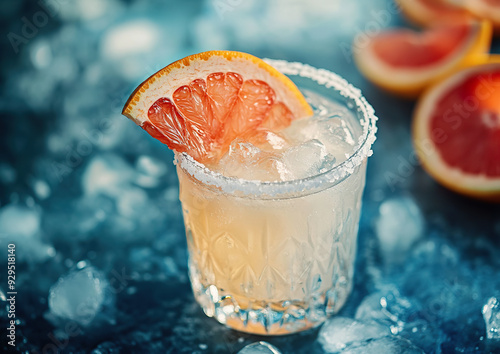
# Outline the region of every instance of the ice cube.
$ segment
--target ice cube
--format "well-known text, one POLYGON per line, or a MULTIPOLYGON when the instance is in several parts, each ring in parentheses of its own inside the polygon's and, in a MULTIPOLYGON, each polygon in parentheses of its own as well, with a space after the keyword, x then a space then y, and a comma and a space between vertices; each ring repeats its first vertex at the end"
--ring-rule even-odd
POLYGON ((94 157, 88 164, 82 177, 82 186, 84 193, 93 195, 100 194, 115 197, 121 193, 121 187, 130 183, 130 182, 135 175, 135 173, 131 166, 122 158, 114 154, 102 154, 94 157))
POLYGON ((94 267, 90 266, 82 269, 75 269, 69 273, 60 277, 56 283, 50 288, 48 300, 49 310, 55 325, 59 324, 61 320, 69 320, 74 321, 83 327, 87 327, 95 320, 98 315, 106 312, 107 308, 113 301, 112 293, 110 289, 109 283, 103 274, 94 267))
POLYGON ((250 137, 250 142, 257 146, 262 150, 270 152, 274 152, 282 150, 289 147, 289 143, 285 137, 279 133, 267 130, 262 130, 257 132, 254 136, 250 137))
POLYGON ((486 326, 486 330, 487 338, 491 340, 500 340, 500 303, 498 299, 492 296, 484 306, 482 310, 483 316, 486 326))
POLYGON ((117 208, 120 213, 121 214, 127 217, 131 217, 140 215, 141 213, 147 206, 148 197, 146 193, 143 189, 136 187, 130 187, 128 188, 124 188, 117 198, 117 208))
POLYGON ((406 339, 395 336, 387 336, 363 343, 363 344, 351 347, 346 350, 342 351, 342 354, 359 354, 374 353, 395 354, 399 354, 403 353, 408 354, 422 354, 425 352, 414 345, 406 339))
POLYGON ((238 354, 281 354, 281 352, 274 346, 269 343, 264 341, 260 341, 260 342, 253 343, 246 346, 239 351, 238 354))
POLYGON ((41 39, 34 42, 30 49, 30 58, 32 62, 34 67, 40 70, 47 68, 52 60, 52 53, 51 48, 49 42, 45 39, 41 39))
POLYGON ((276 181, 283 180, 288 172, 285 167, 282 161, 274 154, 267 152, 261 150, 252 144, 236 138, 232 143, 228 152, 221 160, 218 167, 222 174, 229 177, 235 177, 249 180, 272 181, 276 181))
POLYGON ((142 187, 151 188, 157 187, 160 183, 160 178, 166 174, 167 168, 164 162, 146 155, 141 155, 137 160, 136 165, 136 169, 138 173, 136 183, 142 187))
POLYGON ((336 157, 337 163, 343 162, 352 155, 354 146, 356 142, 352 132, 343 118, 333 118, 323 121, 319 121, 312 126, 318 133, 318 138, 326 147, 328 152, 336 157))
POLYGON ((38 210, 28 208, 20 205, 10 204, 0 209, 0 229, 2 233, 9 235, 15 239, 18 237, 23 237, 27 238, 32 237, 38 233, 40 229, 41 215, 38 210))
POLYGON ((14 243, 19 251, 17 254, 17 260, 24 262, 40 262, 56 255, 55 249, 41 240, 41 212, 37 209, 15 204, 9 204, 0 209, 0 239, 10 243, 14 243))
POLYGON ((111 342, 108 341, 100 344, 93 350, 92 350, 91 354, 117 354, 121 352, 121 347, 115 343, 111 342))
POLYGON ((381 252, 385 260, 389 263, 399 263, 404 261, 409 250, 422 236, 424 228, 424 220, 421 211, 411 197, 398 197, 386 201, 380 206, 379 211, 380 215, 375 222, 376 233, 379 240, 381 252))
POLYGON ((159 42, 161 40, 160 29, 156 24, 148 20, 134 20, 120 24, 108 30, 103 39, 101 49, 104 58, 112 60, 121 60, 125 57, 133 55, 146 53, 152 50, 159 42))
POLYGON ((115 13, 121 11, 120 2, 113 0, 93 0, 89 1, 79 0, 63 3, 55 3, 54 8, 57 12, 57 14, 64 22, 69 23, 76 21, 82 21, 82 23, 92 23, 92 20, 96 20, 109 13, 115 13))
POLYGON ((331 166, 333 166, 335 160, 328 152, 325 146, 318 139, 313 139, 287 149, 282 156, 282 160, 287 170, 291 172, 293 179, 300 179, 310 177, 326 171, 331 166))
POLYGON ((321 105, 320 110, 310 119, 301 119, 293 121, 290 127, 284 130, 282 133, 292 141, 301 142, 315 139, 319 141, 325 146, 328 153, 335 157, 337 164, 342 162, 352 155, 354 146, 356 145, 356 138, 359 134, 351 125, 348 121, 349 119, 354 120, 351 113, 344 107, 335 103, 332 107, 321 105))
POLYGON ((334 318, 325 323, 318 334, 318 341, 326 352, 338 352, 352 345, 355 345, 370 340, 387 336, 391 334, 388 328, 375 322, 362 322, 346 317, 334 317, 334 318))
MULTIPOLYGON (((445 342, 449 341, 448 337, 439 326, 439 324, 422 319, 418 319, 405 325, 405 329, 399 335, 409 340, 415 345, 423 350, 427 353, 439 353, 442 349, 441 345, 445 342)), ((467 326, 466 321, 463 325, 467 326)), ((425 317, 425 312, 422 316, 425 317)))
POLYGON ((41 200, 43 200, 49 197, 51 193, 51 190, 49 185, 46 181, 38 179, 33 179, 30 183, 34 192, 35 192, 36 196, 41 200))
POLYGON ((358 320, 364 321, 373 320, 388 326, 393 334, 398 334, 403 329, 406 322, 413 320, 416 315, 417 311, 416 307, 411 302, 408 298, 402 296, 397 289, 389 289, 391 290, 377 292, 367 296, 358 307, 355 317, 358 320))
POLYGON ((356 142, 351 131, 351 129, 344 118, 336 113, 333 112, 334 116, 330 116, 325 119, 323 118, 314 117, 311 123, 309 123, 303 133, 307 136, 314 137, 325 143, 334 138, 333 143, 344 142, 342 143, 348 144, 347 150, 350 151, 356 142))
MULTIPOLYGON (((461 258, 456 245, 440 240, 428 240, 421 242, 412 250, 404 264, 404 273, 400 278, 402 283, 401 288, 406 295, 418 301, 422 308, 422 312, 428 322, 440 324, 444 322, 453 321, 464 324, 470 316, 475 316, 483 304, 477 302, 477 297, 483 290, 476 291, 472 288, 478 276, 471 271, 469 263, 461 258), (460 307, 460 311, 455 310, 460 307)), ((397 267, 400 273, 401 268, 397 267)), ((435 236, 431 234, 429 237, 435 236)))

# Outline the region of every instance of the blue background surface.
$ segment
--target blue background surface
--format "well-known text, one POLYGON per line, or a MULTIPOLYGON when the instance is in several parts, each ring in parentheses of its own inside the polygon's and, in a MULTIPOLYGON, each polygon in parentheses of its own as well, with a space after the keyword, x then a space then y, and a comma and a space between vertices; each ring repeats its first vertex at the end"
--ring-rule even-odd
MULTIPOLYGON (((374 33, 387 26, 408 26, 389 1, 322 1, 318 0, 228 1, 55 0, 48 5, 27 1, 2 1, 0 5, 1 40, 0 157, 0 216, 11 206, 20 212, 0 223, 0 254, 5 254, 9 241, 17 244, 17 349, 26 352, 49 352, 56 346, 63 352, 113 353, 117 352, 218 353, 232 352, 263 338, 235 332, 206 317, 194 301, 187 276, 185 238, 172 152, 119 114, 129 94, 146 77, 173 61, 204 50, 227 49, 249 52, 257 56, 301 62, 338 73, 361 90, 379 115, 377 139, 369 162, 359 239, 354 292, 340 314, 351 318, 366 295, 393 287, 419 309, 412 312, 424 327, 418 332, 404 331, 400 334, 427 352, 487 352, 495 350, 487 340, 481 308, 491 296, 500 297, 500 207, 462 197, 436 184, 413 159, 410 132, 413 103, 384 93, 365 80, 356 69, 349 48, 357 32, 374 33), (101 270, 114 289, 114 304, 104 324, 95 324, 68 338, 49 319, 48 293, 59 277, 83 265, 82 261, 101 270), (405 261, 394 263, 384 257, 375 228, 383 203, 398 198, 415 203, 423 220, 423 231, 411 248, 400 251, 405 261), (34 29, 26 27, 26 21, 37 24, 34 29)), ((322 352, 317 330, 293 336, 265 338, 285 353, 322 352)), ((0 258, 0 289, 6 290, 6 256, 0 258)), ((4 305, 0 309, 0 328, 7 327, 7 316, 4 305)), ((1 346, 11 351, 2 334, 1 346)), ((405 225, 398 225, 400 234, 405 235, 405 225)))

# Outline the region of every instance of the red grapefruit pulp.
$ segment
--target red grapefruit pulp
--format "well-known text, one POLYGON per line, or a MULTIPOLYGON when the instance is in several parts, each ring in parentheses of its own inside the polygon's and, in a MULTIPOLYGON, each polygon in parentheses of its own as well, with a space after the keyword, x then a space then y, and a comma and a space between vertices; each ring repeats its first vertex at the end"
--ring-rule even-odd
POLYGON ((500 199, 500 63, 490 63, 462 70, 430 89, 422 98, 417 107, 414 120, 414 141, 423 164, 430 174, 447 187, 465 194, 481 198, 496 200, 500 199), (432 143, 430 150, 418 149, 428 142, 432 143))

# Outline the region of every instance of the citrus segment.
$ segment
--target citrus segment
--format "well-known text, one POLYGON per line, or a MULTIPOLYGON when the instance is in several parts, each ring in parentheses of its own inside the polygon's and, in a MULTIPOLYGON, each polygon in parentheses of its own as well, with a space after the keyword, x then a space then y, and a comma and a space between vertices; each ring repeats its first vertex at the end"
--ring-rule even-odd
POLYGON ((236 136, 242 135, 249 131, 254 131, 264 120, 271 109, 275 99, 275 94, 269 85, 262 81, 256 80, 246 80, 243 84, 238 94, 229 119, 227 132, 229 140, 233 140, 236 136))
POLYGON ((396 0, 402 12, 409 21, 420 26, 426 27, 433 26, 440 23, 447 22, 453 22, 466 20, 472 17, 468 11, 462 6, 450 0, 396 0))
POLYGON ((263 61, 246 53, 223 51, 211 51, 190 56, 169 65, 146 80, 134 91, 126 103, 122 113, 140 125, 151 135, 166 144, 170 148, 179 152, 187 152, 201 162, 221 156, 236 137, 254 135, 261 129, 279 130, 289 125, 292 119, 305 117, 312 115, 312 110, 303 96, 291 80, 263 61))
POLYGON ((243 78, 238 73, 219 73, 210 74, 207 78, 207 90, 208 94, 211 98, 211 108, 215 118, 221 123, 225 122, 231 111, 237 98, 238 93, 243 83, 243 78))
POLYGON ((491 25, 487 22, 469 21, 462 23, 448 24, 432 28, 419 33, 406 29, 391 29, 372 37, 365 47, 360 50, 354 50, 355 60, 361 72, 369 79, 377 85, 393 93, 412 98, 417 96, 430 84, 465 66, 485 60, 491 41, 491 25))
POLYGON ((485 199, 500 201, 500 103, 500 63, 489 63, 468 68, 458 72, 432 88, 422 97, 417 106, 414 118, 413 129, 414 142, 419 156, 425 169, 437 180, 451 189, 467 195, 485 199))
POLYGON ((159 98, 150 108, 148 114, 150 121, 146 121, 142 127, 151 135, 157 139, 167 144, 170 144, 172 149, 177 149, 187 144, 186 130, 184 120, 177 111, 177 110, 171 101, 167 98, 159 98))
POLYGON ((278 131, 283 129, 290 125, 293 119, 293 115, 289 109, 282 103, 278 101, 278 103, 273 104, 270 111, 265 120, 261 125, 261 128, 267 129, 273 131, 278 131))

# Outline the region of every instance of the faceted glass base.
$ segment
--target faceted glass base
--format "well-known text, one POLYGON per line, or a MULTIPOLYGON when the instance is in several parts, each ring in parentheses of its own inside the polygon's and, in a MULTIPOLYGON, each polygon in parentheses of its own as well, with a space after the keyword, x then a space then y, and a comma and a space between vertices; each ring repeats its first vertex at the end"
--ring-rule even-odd
POLYGON ((262 335, 283 335, 295 333, 319 326, 330 316, 338 312, 344 304, 351 292, 352 282, 347 282, 325 292, 314 293, 307 299, 303 301, 293 300, 285 300, 277 302, 268 302, 260 300, 249 299, 227 293, 214 285, 202 284, 200 275, 194 263, 190 260, 189 273, 195 297, 207 316, 216 318, 222 324, 239 331, 262 335))

